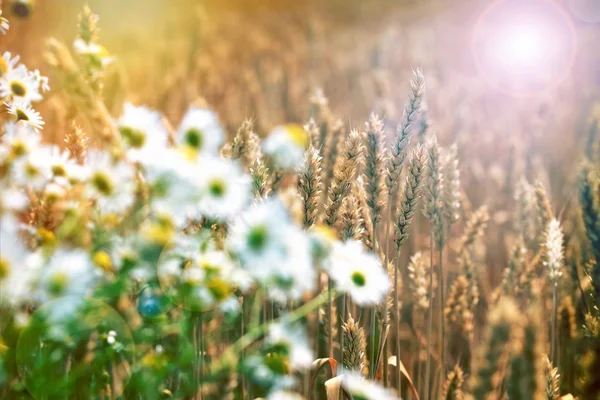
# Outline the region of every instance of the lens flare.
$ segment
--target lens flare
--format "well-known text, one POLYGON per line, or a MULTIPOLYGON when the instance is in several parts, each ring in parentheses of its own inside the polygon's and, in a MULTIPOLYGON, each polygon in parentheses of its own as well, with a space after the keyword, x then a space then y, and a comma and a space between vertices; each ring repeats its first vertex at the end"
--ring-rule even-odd
POLYGON ((546 0, 504 0, 493 3, 485 9, 475 25, 472 46, 473 54, 481 76, 495 88, 510 95, 532 95, 549 90, 562 82, 570 72, 575 52, 575 34, 571 22, 565 13, 555 4, 546 0))

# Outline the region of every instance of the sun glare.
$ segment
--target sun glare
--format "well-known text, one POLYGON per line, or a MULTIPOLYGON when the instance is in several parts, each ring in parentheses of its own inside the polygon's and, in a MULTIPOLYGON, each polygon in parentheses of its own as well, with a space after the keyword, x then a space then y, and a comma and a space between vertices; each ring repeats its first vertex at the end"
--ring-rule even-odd
POLYGON ((552 88, 561 82, 569 72, 575 51, 573 30, 569 19, 555 4, 545 0, 525 1, 506 0, 493 3, 483 12, 475 27, 473 35, 473 52, 481 75, 494 87, 510 94, 533 94, 552 88))

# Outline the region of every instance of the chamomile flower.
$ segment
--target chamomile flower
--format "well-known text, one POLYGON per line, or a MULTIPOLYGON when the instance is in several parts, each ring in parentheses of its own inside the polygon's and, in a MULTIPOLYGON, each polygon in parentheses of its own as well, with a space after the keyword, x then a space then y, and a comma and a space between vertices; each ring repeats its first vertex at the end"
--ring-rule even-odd
POLYGON ((371 305, 381 302, 385 297, 389 289, 389 278, 387 274, 383 269, 380 262, 374 254, 365 252, 362 244, 357 241, 348 241, 343 243, 339 242, 335 244, 326 264, 326 268, 329 275, 336 282, 336 287, 339 291, 349 293, 352 297, 353 301, 360 305, 371 305))
POLYGON ((291 326, 284 322, 282 323, 276 323, 271 326, 266 340, 267 346, 272 346, 277 349, 281 349, 286 357, 289 367, 294 370, 309 368, 314 359, 310 344, 306 336, 299 326, 291 326))
POLYGON ((30 253, 24 245, 18 238, 18 222, 11 216, 5 216, 0 219, 0 304, 6 302, 14 305, 23 303, 30 298, 31 289, 36 277, 39 273, 39 255, 36 253, 30 253))
POLYGON ((296 169, 303 163, 304 154, 309 143, 309 136, 305 129, 299 125, 289 124, 275 127, 268 137, 263 141, 263 149, 272 159, 277 167, 284 169, 296 169))
POLYGON ((29 202, 28 198, 22 189, 11 188, 3 187, 0 196, 0 214, 7 212, 11 212, 23 210, 29 202))
POLYGON ((40 150, 40 156, 46 158, 47 162, 51 169, 52 175, 55 179, 66 180, 72 175, 77 175, 78 172, 73 173, 73 170, 77 168, 77 164, 70 158, 70 154, 68 150, 63 150, 56 146, 43 146, 40 150))
POLYGON ((238 165, 230 161, 218 158, 209 157, 202 160, 198 169, 198 175, 197 182, 202 194, 202 198, 199 203, 198 207, 201 214, 210 218, 225 219, 229 218, 237 214, 246 206, 250 199, 250 179, 241 169, 238 165))
POLYGON ((196 216, 198 207, 203 194, 196 181, 194 173, 198 168, 198 164, 185 158, 180 152, 175 149, 168 148, 163 150, 155 157, 148 157, 142 161, 146 181, 150 188, 150 197, 153 211, 170 215, 178 227, 182 227, 186 222, 188 217, 196 216))
MULTIPOLYGON (((129 148, 129 154, 133 160, 138 161, 148 156, 153 149, 163 149, 167 147, 168 141, 168 135, 166 130, 162 123, 160 113, 152 110, 144 106, 135 106, 127 102, 124 106, 124 111, 120 118, 116 123, 118 129, 121 134, 123 140, 129 148)), ((155 152, 150 154, 155 155, 155 152)))
POLYGON ((88 253, 82 250, 74 250, 58 249, 51 257, 48 263, 44 268, 40 281, 40 291, 39 296, 42 301, 46 301, 53 298, 67 296, 83 296, 89 294, 98 281, 101 273, 99 269, 95 268, 91 259, 88 253))
POLYGON ((267 395, 267 400, 304 400, 304 397, 297 393, 285 390, 277 390, 267 395))
POLYGON ((0 97, 5 98, 19 99, 24 101, 27 103, 39 101, 42 99, 39 89, 40 83, 35 74, 28 71, 24 65, 20 65, 15 68, 8 71, 0 77, 0 97))
POLYGON ((15 159, 30 153, 38 147, 40 142, 41 138, 38 132, 28 126, 21 123, 13 122, 8 122, 4 124, 3 130, 4 132, 0 139, 10 150, 11 156, 15 159))
POLYGON ((3 17, 2 16, 2 10, 0 10, 0 32, 5 35, 9 29, 9 23, 7 19, 3 17))
POLYGON ((86 187, 88 194, 97 200, 97 205, 101 211, 111 213, 119 213, 127 209, 133 203, 135 187, 134 176, 134 171, 131 166, 123 161, 113 162, 109 153, 98 151, 90 151, 87 157, 89 171, 88 169, 86 179, 87 183, 86 187))
POLYGON ((225 134, 217 116, 212 110, 205 108, 200 108, 195 106, 191 106, 184 116, 177 130, 177 136, 178 142, 182 145, 188 146, 202 153, 217 155, 219 150, 225 139, 225 134))
POLYGON ((52 177, 52 172, 44 153, 41 148, 37 148, 24 156, 17 159, 15 161, 12 165, 11 170, 13 181, 17 186, 28 186, 36 190, 40 190, 52 177))
POLYGON ((316 278, 316 272, 313 266, 312 261, 310 242, 305 232, 296 226, 290 225, 284 232, 284 244, 285 261, 281 262, 279 269, 274 270, 267 285, 267 290, 270 297, 277 302, 284 303, 289 300, 299 300, 303 294, 313 290, 316 278))
POLYGON ((19 61, 20 57, 17 55, 13 57, 11 53, 9 52, 4 52, 1 57, 0 60, 0 76, 2 76, 10 71, 12 71, 17 65, 19 61))
POLYGON ((353 399, 368 400, 396 400, 397 398, 391 392, 374 382, 369 381, 363 378, 359 372, 344 372, 342 380, 342 387, 346 393, 348 393, 353 399))
POLYGON ((33 129, 37 132, 43 128, 44 122, 39 113, 33 109, 33 107, 25 99, 15 98, 6 101, 5 104, 8 113, 15 116, 17 121, 33 129))
POLYGON ((286 258, 285 247, 285 233, 291 221, 289 216, 279 201, 271 200, 266 202, 255 205, 245 212, 232 224, 227 240, 227 246, 239 259, 243 268, 253 277, 261 281, 266 281, 276 273, 286 258))

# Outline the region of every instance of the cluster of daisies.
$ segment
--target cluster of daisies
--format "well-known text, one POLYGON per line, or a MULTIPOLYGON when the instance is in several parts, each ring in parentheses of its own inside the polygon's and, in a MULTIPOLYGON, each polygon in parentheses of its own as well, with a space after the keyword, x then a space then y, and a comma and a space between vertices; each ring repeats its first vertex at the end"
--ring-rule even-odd
MULTIPOLYGON (((308 231, 301 226, 279 193, 256 196, 249 170, 222 150, 227 136, 214 112, 204 107, 190 106, 175 130, 167 127, 161 114, 144 106, 125 104, 121 115, 112 122, 119 135, 109 149, 92 142, 88 148, 71 151, 45 142, 41 130, 43 122, 30 103, 41 100, 49 82, 36 71, 31 72, 9 53, 5 53, 0 64, 0 93, 14 119, 3 124, 0 145, 0 307, 13 310, 20 325, 26 327, 31 308, 61 298, 106 297, 107 288, 114 288, 117 281, 124 283, 116 297, 139 293, 138 312, 144 317, 155 317, 174 306, 190 311, 216 310, 230 314, 241 313, 241 300, 246 294, 259 295, 290 310, 314 297, 324 277, 329 277, 338 293, 348 293, 356 304, 366 307, 383 301, 389 288, 389 279, 378 258, 357 241, 340 242, 328 228, 318 226, 308 231), (170 301, 156 303, 157 293, 165 296, 170 301)), ((243 367, 272 394, 271 398, 282 398, 295 381, 288 372, 309 368, 315 356, 301 325, 288 323, 283 319, 269 328, 263 353, 245 359, 243 367), (272 368, 274 352, 280 352, 283 374, 272 368)), ((281 176, 293 176, 302 164, 310 135, 299 125, 283 125, 276 127, 260 145, 269 169, 281 176)), ((348 390, 357 385, 353 376, 348 375, 348 390)), ((106 339, 114 342, 114 334, 106 339)))

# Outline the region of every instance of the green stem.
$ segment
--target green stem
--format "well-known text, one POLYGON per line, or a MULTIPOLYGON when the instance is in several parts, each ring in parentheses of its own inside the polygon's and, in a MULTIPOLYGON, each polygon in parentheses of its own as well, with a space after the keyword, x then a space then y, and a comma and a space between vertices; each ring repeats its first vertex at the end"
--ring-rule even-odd
MULTIPOLYGON (((278 322, 281 318, 270 322, 250 328, 248 332, 225 350, 221 357, 212 365, 212 371, 217 372, 227 367, 237 364, 241 352, 262 336, 274 323, 278 322)), ((295 310, 289 313, 284 317, 287 323, 292 323, 297 321, 326 302, 329 294, 328 291, 324 291, 309 302, 304 304, 295 310)))
MULTIPOLYGON (((370 370, 370 374, 371 378, 375 378, 377 370, 376 359, 377 355, 376 354, 376 311, 375 306, 371 310, 370 314, 371 322, 370 348, 371 348, 369 364, 370 370)), ((377 254, 377 242, 376 227, 377 223, 374 216, 372 218, 372 224, 373 228, 372 237, 373 251, 377 254)))

